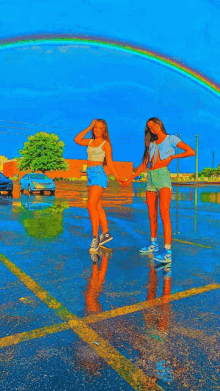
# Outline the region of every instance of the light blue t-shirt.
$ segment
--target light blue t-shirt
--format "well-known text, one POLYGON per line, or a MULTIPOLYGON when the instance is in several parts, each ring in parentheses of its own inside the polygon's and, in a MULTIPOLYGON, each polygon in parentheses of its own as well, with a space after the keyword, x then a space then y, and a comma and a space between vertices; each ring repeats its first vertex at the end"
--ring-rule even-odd
POLYGON ((167 135, 165 139, 159 144, 157 146, 156 142, 151 142, 149 146, 149 157, 151 162, 153 155, 154 157, 154 164, 157 162, 158 150, 160 154, 160 159, 163 160, 175 154, 175 150, 174 147, 181 141, 180 138, 174 135, 167 135))

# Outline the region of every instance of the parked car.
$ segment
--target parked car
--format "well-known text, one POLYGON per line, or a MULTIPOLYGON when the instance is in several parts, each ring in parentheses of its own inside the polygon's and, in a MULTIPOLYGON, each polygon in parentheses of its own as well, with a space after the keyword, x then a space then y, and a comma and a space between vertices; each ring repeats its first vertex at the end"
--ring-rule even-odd
POLYGON ((0 192, 3 191, 7 191, 9 195, 12 195, 13 188, 13 184, 12 180, 9 179, 9 177, 7 177, 2 173, 0 173, 0 192))
POLYGON ((21 203, 23 207, 29 211, 35 211, 42 210, 53 207, 55 199, 55 196, 48 198, 46 198, 46 201, 41 198, 43 197, 37 197, 33 195, 31 195, 23 194, 21 197, 21 203))
POLYGON ((37 173, 28 173, 30 174, 26 174, 21 178, 20 183, 20 191, 22 192, 27 189, 30 194, 34 192, 35 191, 40 191, 41 193, 45 191, 50 191, 51 195, 55 193, 55 185, 54 181, 50 178, 43 174, 37 173))

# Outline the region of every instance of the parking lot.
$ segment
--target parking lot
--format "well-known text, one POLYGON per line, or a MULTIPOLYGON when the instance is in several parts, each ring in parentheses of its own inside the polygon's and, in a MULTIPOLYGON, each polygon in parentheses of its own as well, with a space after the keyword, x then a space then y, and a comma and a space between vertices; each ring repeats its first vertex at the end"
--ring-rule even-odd
MULTIPOLYGON (((145 183, 136 183, 125 189, 119 188, 117 184, 111 182, 103 197, 109 221, 110 231, 114 238, 107 248, 100 249, 97 259, 91 258, 88 250, 91 240, 91 229, 87 208, 87 188, 85 182, 66 183, 58 182, 55 195, 20 193, 19 184, 15 184, 12 197, 0 194, 1 229, 0 234, 0 270, 1 274, 0 291, 0 363, 1 367, 0 388, 5 391, 19 390, 79 390, 161 390, 174 391, 178 390, 203 391, 219 389, 220 323, 220 261, 219 241, 220 221, 220 195, 219 186, 191 187, 174 187, 171 205, 171 213, 173 232, 173 260, 171 268, 157 268, 150 256, 138 254, 138 249, 149 241, 149 225, 145 200, 145 183)), ((164 245, 161 220, 159 226, 159 245, 164 245)))

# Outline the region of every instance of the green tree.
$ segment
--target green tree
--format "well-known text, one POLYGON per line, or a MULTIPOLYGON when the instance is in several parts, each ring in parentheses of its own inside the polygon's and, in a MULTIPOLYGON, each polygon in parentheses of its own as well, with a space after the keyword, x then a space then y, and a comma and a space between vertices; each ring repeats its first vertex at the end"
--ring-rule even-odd
POLYGON ((220 174, 220 165, 214 170, 216 171, 216 175, 219 176, 220 174))
POLYGON ((64 161, 63 155, 64 149, 64 144, 59 138, 56 134, 50 134, 43 132, 39 132, 32 136, 28 137, 28 141, 24 143, 24 148, 18 151, 22 157, 18 159, 18 166, 21 171, 25 171, 29 170, 34 171, 39 171, 45 173, 46 171, 67 170, 69 165, 64 161))
POLYGON ((204 168, 201 172, 201 175, 204 175, 204 177, 210 177, 215 174, 215 169, 214 169, 210 167, 208 167, 204 168))

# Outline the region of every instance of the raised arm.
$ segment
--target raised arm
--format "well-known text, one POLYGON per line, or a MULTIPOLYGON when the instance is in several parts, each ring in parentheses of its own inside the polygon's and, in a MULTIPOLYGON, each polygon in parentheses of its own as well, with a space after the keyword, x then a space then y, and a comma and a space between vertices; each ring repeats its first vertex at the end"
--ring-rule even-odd
POLYGON ((126 181, 124 182, 122 186, 125 188, 129 185, 131 181, 133 181, 134 178, 144 171, 144 170, 147 166, 149 158, 148 156, 139 166, 132 176, 126 181))
POLYGON ((103 150, 105 151, 107 164, 111 172, 114 176, 120 185, 123 180, 118 173, 114 165, 112 157, 112 149, 111 145, 107 140, 103 146, 103 150))
POLYGON ((90 139, 86 138, 84 138, 88 132, 92 130, 97 120, 95 118, 90 125, 85 129, 78 134, 74 139, 74 141, 78 144, 83 146, 87 146, 89 143, 90 139))
POLYGON ((186 152, 184 152, 177 154, 173 155, 172 158, 173 159, 188 157, 193 156, 195 155, 195 151, 187 144, 181 141, 175 146, 177 147, 185 151, 186 152))

